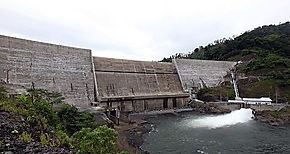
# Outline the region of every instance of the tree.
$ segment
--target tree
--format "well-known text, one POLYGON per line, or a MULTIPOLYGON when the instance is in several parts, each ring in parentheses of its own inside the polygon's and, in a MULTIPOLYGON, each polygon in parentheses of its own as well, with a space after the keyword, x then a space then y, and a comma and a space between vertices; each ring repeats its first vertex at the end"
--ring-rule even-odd
POLYGON ((2 86, 0 86, 0 99, 3 99, 7 97, 7 93, 6 89, 2 86))
POLYGON ((61 109, 60 110, 57 114, 61 124, 66 133, 67 133, 70 135, 82 129, 83 128, 89 128, 93 129, 96 128, 97 124, 95 121, 94 115, 88 112, 79 112, 77 108, 71 105, 67 104, 63 104, 61 109))

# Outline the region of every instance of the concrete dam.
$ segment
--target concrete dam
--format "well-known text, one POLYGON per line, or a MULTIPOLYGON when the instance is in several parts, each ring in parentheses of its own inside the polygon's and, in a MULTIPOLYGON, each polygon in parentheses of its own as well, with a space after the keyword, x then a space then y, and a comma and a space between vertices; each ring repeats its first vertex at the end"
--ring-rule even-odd
POLYGON ((108 108, 118 108, 123 112, 127 113, 180 108, 186 108, 189 100, 190 92, 192 88, 199 89, 205 84, 209 87, 216 86, 224 80, 224 76, 235 66, 235 62, 216 61, 185 59, 177 59, 170 63, 119 59, 99 57, 93 57, 91 49, 84 49, 40 42, 22 39, 0 35, 0 83, 9 87, 17 94, 24 90, 32 87, 44 89, 61 93, 65 98, 65 102, 72 104, 80 108, 89 108, 93 105, 102 106, 108 108))

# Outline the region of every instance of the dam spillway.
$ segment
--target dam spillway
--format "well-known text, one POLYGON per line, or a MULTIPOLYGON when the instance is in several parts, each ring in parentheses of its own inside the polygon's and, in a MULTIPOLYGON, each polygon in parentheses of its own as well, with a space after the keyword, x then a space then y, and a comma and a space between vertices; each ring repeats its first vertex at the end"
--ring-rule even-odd
POLYGON ((233 125, 245 123, 250 121, 253 117, 252 110, 250 109, 241 108, 241 109, 233 111, 230 113, 222 115, 214 116, 206 116, 192 120, 188 120, 188 127, 199 128, 206 128, 213 129, 223 127, 228 127, 233 125))

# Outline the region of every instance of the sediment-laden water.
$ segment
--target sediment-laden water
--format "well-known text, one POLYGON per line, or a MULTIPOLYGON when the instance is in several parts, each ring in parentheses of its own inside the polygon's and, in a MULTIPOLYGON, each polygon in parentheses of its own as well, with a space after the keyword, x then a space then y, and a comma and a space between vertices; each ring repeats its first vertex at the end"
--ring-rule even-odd
POLYGON ((234 154, 238 153, 247 154, 256 153, 254 154, 275 153, 290 154, 290 126, 279 127, 275 127, 252 120, 252 113, 250 109, 240 109, 242 110, 235 111, 229 114, 213 116, 190 113, 184 113, 179 116, 174 116, 162 115, 152 119, 149 119, 153 126, 153 130, 144 136, 144 143, 141 148, 148 151, 153 154, 193 154, 197 153, 220 154, 234 154))

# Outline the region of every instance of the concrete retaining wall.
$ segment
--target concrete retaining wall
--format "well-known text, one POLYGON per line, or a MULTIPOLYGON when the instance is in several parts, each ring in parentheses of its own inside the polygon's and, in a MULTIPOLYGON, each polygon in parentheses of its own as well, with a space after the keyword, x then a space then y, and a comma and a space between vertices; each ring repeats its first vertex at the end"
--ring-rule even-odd
POLYGON ((11 84, 20 85, 30 89, 34 83, 35 88, 41 88, 62 93, 66 99, 65 101, 80 107, 85 107, 95 100, 94 93, 94 81, 91 51, 90 50, 70 47, 51 44, 3 36, 0 35, 0 80, 7 82, 11 84))

